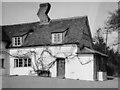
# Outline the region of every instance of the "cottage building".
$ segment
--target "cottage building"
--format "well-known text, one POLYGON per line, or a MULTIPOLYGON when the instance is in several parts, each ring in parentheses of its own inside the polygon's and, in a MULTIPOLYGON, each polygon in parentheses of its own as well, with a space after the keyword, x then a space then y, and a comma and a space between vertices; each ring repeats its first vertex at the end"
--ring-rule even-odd
POLYGON ((39 9, 37 14, 40 20, 39 22, 28 23, 22 24, 12 25, 8 25, 2 26, 2 28, 0 31, 2 31, 1 50, 1 58, 0 56, 1 62, 2 74, 5 75, 5 74, 10 75, 31 75, 31 73, 33 73, 35 69, 40 68, 40 69, 49 70, 51 74, 51 77, 68 78, 72 79, 89 80, 98 80, 98 73, 99 71, 103 72, 107 72, 105 70, 100 70, 100 65, 104 66, 106 65, 102 63, 102 58, 106 57, 106 55, 96 51, 93 49, 91 33, 87 16, 79 17, 75 17, 60 19, 56 19, 50 20, 49 16, 47 15, 50 9, 51 5, 48 3, 42 3, 44 4, 40 4, 40 9, 39 9))

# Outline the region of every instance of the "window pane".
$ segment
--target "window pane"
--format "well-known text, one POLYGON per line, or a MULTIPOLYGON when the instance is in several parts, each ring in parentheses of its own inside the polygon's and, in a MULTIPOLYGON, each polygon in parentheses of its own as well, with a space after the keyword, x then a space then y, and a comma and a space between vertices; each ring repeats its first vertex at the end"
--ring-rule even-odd
POLYGON ((4 68, 4 59, 2 59, 2 68, 4 68))
POLYGON ((19 59, 19 67, 22 67, 23 65, 23 59, 19 59))
POLYGON ((17 45, 17 37, 15 37, 14 40, 14 44, 17 45))
POLYGON ((58 34, 57 39, 58 43, 60 40, 60 34, 58 34))
POLYGON ((4 58, 0 59, 0 67, 3 68, 4 68, 4 59, 2 59, 4 58))
POLYGON ((17 40, 14 41, 17 42, 17 40))
POLYGON ((17 45, 17 42, 15 42, 15 45, 17 45))
POLYGON ((57 35, 55 33, 54 36, 54 42, 58 41, 55 39, 57 39, 57 35))
POLYGON ((17 38, 15 36, 15 41, 17 41, 17 38))
POLYGON ((14 44, 15 46, 20 45, 21 45, 22 41, 21 43, 22 38, 21 40, 22 37, 15 37, 14 40, 14 44))
POLYGON ((18 42, 18 45, 20 45, 20 42, 18 42))
POLYGON ((20 40, 20 37, 18 37, 18 40, 20 40))
POLYGON ((19 40, 20 40, 20 37, 16 38, 19 40))
POLYGON ((29 57, 28 62, 28 66, 31 66, 31 59, 29 57))
POLYGON ((18 45, 20 45, 20 37, 18 37, 17 42, 18 45))
POLYGON ((20 42, 20 37, 18 37, 18 42, 20 42))
POLYGON ((28 58, 24 59, 24 67, 27 67, 27 59, 28 58))
POLYGON ((18 67, 18 59, 14 59, 14 67, 18 67))
POLYGON ((17 36, 15 39, 15 45, 17 45, 17 36))
POLYGON ((56 33, 58 34, 54 34, 54 42, 57 43, 61 43, 62 41, 62 33, 56 33))
POLYGON ((14 67, 16 67, 16 59, 14 59, 14 67))

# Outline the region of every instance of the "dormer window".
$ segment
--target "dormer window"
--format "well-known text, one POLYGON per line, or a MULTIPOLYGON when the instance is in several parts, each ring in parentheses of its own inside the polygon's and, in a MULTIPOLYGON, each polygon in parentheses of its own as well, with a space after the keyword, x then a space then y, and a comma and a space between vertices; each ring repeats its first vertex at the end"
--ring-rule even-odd
POLYGON ((22 44, 22 37, 13 37, 13 46, 21 46, 22 44))
POLYGON ((52 36, 52 44, 62 44, 63 41, 68 33, 69 28, 63 29, 65 28, 61 29, 58 29, 54 30, 51 32, 52 36))
POLYGON ((31 29, 27 31, 20 31, 16 33, 12 36, 12 44, 14 47, 21 46, 22 46, 22 45, 26 39, 28 35, 33 33, 34 31, 35 30, 31 29))
POLYGON ((63 40, 63 33, 52 33, 52 43, 55 44, 61 44, 63 40))

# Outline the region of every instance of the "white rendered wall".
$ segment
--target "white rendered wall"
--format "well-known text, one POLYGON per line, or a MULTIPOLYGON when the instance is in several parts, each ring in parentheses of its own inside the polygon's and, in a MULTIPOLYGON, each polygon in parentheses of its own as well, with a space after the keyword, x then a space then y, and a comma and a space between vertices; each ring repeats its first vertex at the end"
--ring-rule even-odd
MULTIPOLYGON (((94 66, 93 55, 91 54, 81 54, 77 56, 75 56, 77 51, 77 45, 65 45, 61 46, 57 46, 45 47, 40 47, 24 48, 10 49, 10 54, 13 55, 21 55, 26 53, 30 51, 35 51, 38 55, 37 59, 38 58, 39 58, 43 50, 46 50, 46 47, 48 51, 52 53, 52 55, 57 56, 55 57, 60 57, 65 58, 70 55, 72 54, 73 55, 67 58, 69 59, 65 59, 65 78, 75 79, 86 80, 94 80, 93 78, 94 70, 94 66), (84 64, 86 65, 81 65, 84 64), (87 63, 88 62, 90 63, 87 63), (88 64, 85 64, 86 63, 88 64)), ((29 75, 31 70, 33 71, 33 68, 29 67, 21 67, 15 68, 14 65, 14 58, 10 56, 10 75, 29 75)), ((49 54, 46 52, 43 55, 44 59, 44 63, 46 63, 46 65, 55 60, 57 59, 55 58, 54 58, 49 54)), ((51 76, 53 77, 57 77, 57 71, 56 62, 51 69, 50 67, 51 76)), ((29 57, 33 58, 32 59, 33 65, 35 64, 34 61, 35 59, 34 54, 29 54, 29 57)))
MULTIPOLYGON (((9 54, 5 53, 9 51, 5 49, 7 48, 5 48, 7 44, 7 43, 2 41, 1 43, 0 41, 0 52, 1 52, 3 53, 0 53, 0 60, 3 59, 4 59, 4 68, 1 68, 0 66, 0 75, 5 75, 9 73, 8 71, 10 70, 8 70, 9 68, 8 62, 9 63, 8 59, 8 55, 9 54), (5 52, 3 52, 3 51, 4 51, 5 52)), ((1 62, 0 61, 0 63, 1 63, 1 62)))
POLYGON ((73 59, 75 60, 70 60, 70 62, 67 62, 66 65, 66 69, 65 73, 66 71, 65 77, 68 78, 72 79, 87 80, 94 80, 93 75, 94 77, 93 73, 94 75, 94 64, 92 63, 94 63, 93 59, 93 55, 91 54, 82 54, 80 55, 79 56, 79 60, 76 56, 76 58, 73 59), (80 63, 81 61, 82 63, 82 64, 80 63), (83 63, 85 65, 82 65, 83 63), (87 63, 88 62, 90 63, 87 63))
MULTIPOLYGON (((75 54, 77 51, 77 45, 73 44, 75 45, 69 44, 71 45, 54 46, 39 47, 23 48, 13 48, 15 49, 11 48, 9 53, 14 56, 18 55, 16 56, 22 55, 31 51, 35 51, 37 54, 37 58, 39 58, 42 52, 43 51, 47 49, 50 53, 51 52, 52 55, 56 57, 60 57, 67 58, 65 57, 71 54, 75 54)), ((17 75, 15 74, 20 75, 29 75, 29 72, 34 69, 30 67, 14 67, 14 57, 10 56, 10 75, 17 75)), ((55 60, 57 59, 51 56, 51 55, 46 52, 43 54, 44 60, 44 62, 46 65, 55 60)), ((57 71, 56 66, 56 62, 51 69, 50 67, 51 75, 52 77, 56 77, 57 72, 56 69, 57 71)), ((33 65, 35 65, 34 61, 35 59, 33 52, 32 54, 28 54, 29 57, 32 58, 33 65)))
POLYGON ((51 75, 51 77, 57 77, 57 73, 56 62, 55 65, 50 69, 51 75))

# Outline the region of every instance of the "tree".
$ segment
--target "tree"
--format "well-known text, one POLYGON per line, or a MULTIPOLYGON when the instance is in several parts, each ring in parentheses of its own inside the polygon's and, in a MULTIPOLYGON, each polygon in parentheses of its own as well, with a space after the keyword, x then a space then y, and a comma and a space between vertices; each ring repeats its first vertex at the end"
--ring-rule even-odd
POLYGON ((95 35, 93 39, 94 41, 94 46, 93 44, 94 49, 102 53, 107 53, 105 51, 107 47, 106 46, 106 42, 105 44, 104 39, 102 35, 102 29, 100 28, 98 28, 95 35))
POLYGON ((116 76, 120 75, 120 68, 119 67, 120 63, 120 59, 119 61, 120 57, 120 0, 118 3, 118 9, 113 12, 109 12, 110 16, 107 21, 106 26, 106 31, 109 32, 114 32, 114 31, 118 32, 118 34, 117 43, 113 44, 114 45, 118 45, 118 51, 114 52, 114 50, 112 49, 108 51, 109 58, 108 59, 108 71, 110 75, 118 75, 116 76))
MULTIPOLYGON (((115 11, 113 12, 109 12, 110 16, 107 21, 107 26, 110 30, 111 28, 113 32, 114 31, 118 30, 118 29, 120 26, 120 7, 115 11)), ((120 2, 117 3, 120 4, 120 2)), ((120 5, 117 5, 119 6, 120 6, 120 5)))
POLYGON ((112 50, 111 48, 108 52, 108 54, 109 58, 108 56, 107 69, 108 75, 113 76, 118 76, 119 72, 117 71, 119 71, 119 67, 118 67, 120 64, 119 59, 118 59, 120 55, 119 56, 118 52, 114 52, 113 48, 112 50))
MULTIPOLYGON (((108 31, 109 32, 117 31, 118 33, 117 43, 116 41, 113 45, 119 45, 120 43, 120 0, 118 3, 118 9, 113 12, 109 12, 110 17, 108 17, 108 18, 105 29, 106 29, 106 37, 108 35, 108 31)), ((120 46, 119 47, 120 49, 120 46)), ((119 51, 120 53, 120 50, 119 51)))
POLYGON ((119 57, 120 59, 120 55, 117 50, 117 52, 113 52, 115 51, 107 46, 105 41, 104 40, 103 36, 102 35, 102 31, 103 31, 100 27, 96 32, 96 33, 93 39, 94 40, 94 44, 93 45, 94 49, 102 53, 106 53, 108 55, 107 62, 107 74, 111 76, 116 76, 120 75, 120 70, 119 65, 120 67, 120 62, 119 57))

